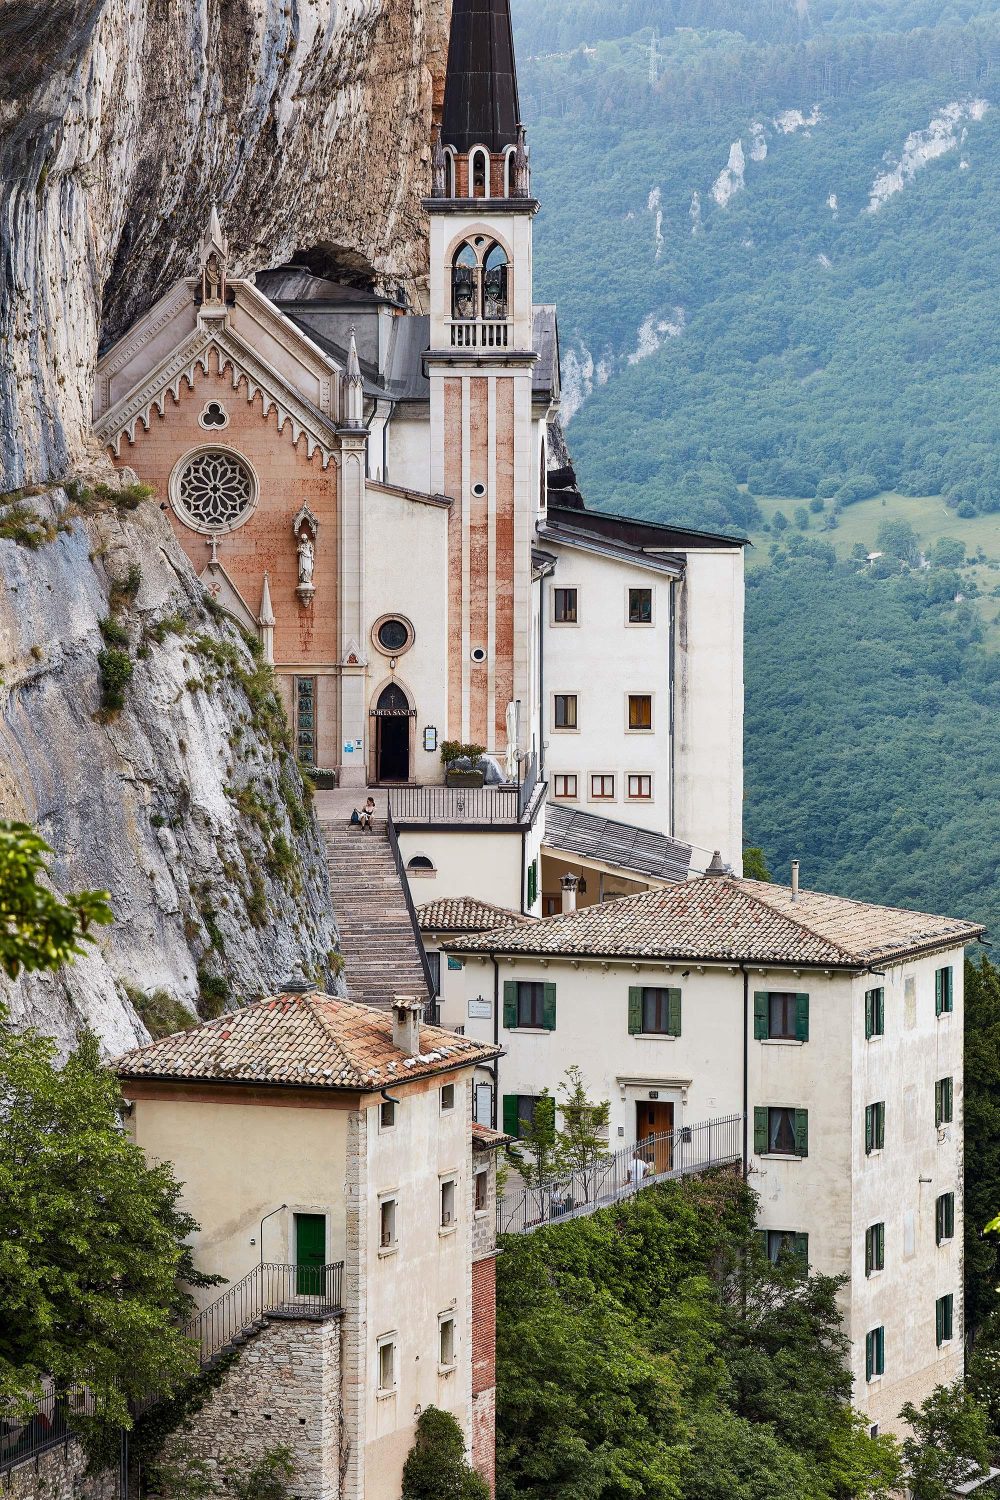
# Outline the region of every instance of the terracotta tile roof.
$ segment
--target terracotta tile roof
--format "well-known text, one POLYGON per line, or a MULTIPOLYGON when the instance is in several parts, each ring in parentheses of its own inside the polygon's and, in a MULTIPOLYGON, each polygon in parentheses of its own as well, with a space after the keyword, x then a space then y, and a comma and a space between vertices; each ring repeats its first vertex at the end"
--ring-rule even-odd
POLYGON ((420 929, 426 932, 451 932, 460 933, 492 931, 503 927, 519 925, 534 920, 512 910, 471 897, 430 901, 417 907, 416 912, 420 929))
POLYGON ((975 940, 985 930, 977 924, 860 902, 804 890, 793 903, 790 888, 732 877, 703 877, 488 935, 460 937, 446 944, 448 951, 580 956, 738 961, 823 967, 864 968, 876 963, 975 940))
POLYGON ((352 1091, 378 1089, 495 1057, 501 1050, 435 1027, 421 1026, 419 1056, 409 1058, 392 1043, 392 1015, 369 1006, 317 993, 287 994, 250 1004, 191 1030, 170 1036, 124 1054, 112 1064, 122 1078, 164 1078, 292 1085, 352 1091))
POLYGON ((472 1140, 474 1149, 490 1150, 497 1148, 513 1138, 503 1132, 491 1128, 474 1121, 471 1127, 472 1140))

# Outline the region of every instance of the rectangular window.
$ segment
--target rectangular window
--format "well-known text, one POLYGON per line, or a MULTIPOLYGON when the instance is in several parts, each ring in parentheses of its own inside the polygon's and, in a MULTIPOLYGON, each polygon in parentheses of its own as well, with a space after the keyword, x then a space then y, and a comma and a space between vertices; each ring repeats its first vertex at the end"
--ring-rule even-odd
POLYGON ((784 1107, 754 1107, 754 1151, 761 1155, 780 1155, 806 1157, 808 1153, 808 1114, 806 1110, 784 1107))
POLYGON ((628 796, 630 800, 652 800, 652 775, 640 774, 628 774, 628 796))
POLYGON ((764 1231, 765 1251, 771 1264, 777 1265, 783 1256, 789 1256, 799 1262, 802 1274, 807 1274, 808 1264, 808 1235, 800 1232, 776 1230, 764 1231))
POLYGON ((558 799, 573 799, 577 798, 578 779, 576 774, 556 774, 554 778, 554 796, 558 799))
POLYGON ((936 1304, 936 1342, 939 1347, 944 1343, 950 1341, 954 1335, 954 1299, 953 1294, 948 1294, 937 1299, 936 1304))
POLYGON ((296 754, 300 764, 310 767, 316 766, 316 678, 311 676, 297 676, 294 680, 294 714, 295 720, 296 754))
POLYGON ((440 1093, 440 1106, 441 1112, 445 1112, 452 1111, 455 1106, 455 1086, 452 1082, 442 1086, 440 1093))
POLYGON ((865 1150, 867 1154, 884 1149, 885 1139, 885 1101, 879 1101, 866 1107, 865 1118, 865 1150))
POLYGON ((530 864, 527 871, 527 881, 526 904, 529 909, 535 904, 538 896, 538 862, 536 857, 530 864))
POLYGON ((442 1371, 453 1369, 455 1364, 456 1332, 455 1318, 451 1313, 441 1315, 439 1319, 439 1367, 442 1371))
POLYGON ((397 1217, 396 1213, 397 1203, 395 1198, 388 1198, 381 1201, 380 1206, 380 1249, 386 1250, 396 1248, 397 1244, 397 1217))
POLYGON ((870 1331, 866 1336, 866 1377, 868 1381, 884 1374, 885 1366, 884 1333, 884 1327, 881 1326, 870 1331))
POLYGON ((628 588, 628 624, 652 624, 652 588, 628 588))
POLYGON ((936 1201, 935 1223, 936 1243, 940 1244, 954 1237, 955 1225, 955 1196, 952 1191, 939 1196, 936 1201))
POLYGON ((868 1040, 876 1036, 882 1036, 884 1032, 884 988, 880 987, 865 992, 865 1035, 868 1040))
POLYGON ((936 971, 935 980, 935 1012, 937 1016, 953 1011, 953 971, 951 966, 946 966, 936 971))
POLYGON ((809 994, 785 992, 754 992, 754 1037, 759 1040, 786 1040, 807 1041, 809 1037, 809 994))
POLYGON ((869 1276, 874 1272, 878 1272, 884 1270, 884 1223, 880 1222, 870 1226, 866 1231, 865 1244, 865 1276, 869 1276))
POLYGON ((658 1035, 679 1036, 681 1032, 682 998, 680 989, 670 988, 633 986, 629 988, 629 1032, 634 1035, 658 1035))
POLYGON ((392 1102, 385 1100, 380 1103, 379 1122, 380 1131, 386 1131, 395 1127, 396 1119, 396 1105, 392 1102))
POLYGON ((628 694, 628 728, 632 731, 650 731, 652 727, 652 696, 648 694, 628 694))
POLYGON ((554 728, 558 730, 574 730, 578 728, 577 702, 577 694, 554 694, 554 728))
POLYGON ((454 1179, 447 1179, 441 1182, 440 1195, 440 1225, 442 1229, 454 1227, 456 1220, 456 1183, 454 1179))
POLYGON ((487 1169, 482 1169, 475 1172, 474 1183, 475 1195, 474 1200, 476 1212, 484 1212, 488 1206, 489 1173, 487 1169))
POLYGON ((556 984, 533 981, 508 981, 504 982, 504 1026, 509 1029, 519 1028, 554 1031, 556 1024, 556 984))
POLYGON ((395 1336, 386 1336, 378 1341, 378 1394, 386 1394, 396 1391, 396 1351, 395 1336))
POLYGON ((935 1086, 935 1125, 940 1127, 953 1121, 953 1080, 950 1076, 936 1081, 935 1086))
POLYGON ((592 774, 590 780, 591 792, 590 790, 591 800, 614 800, 615 794, 615 778, 613 774, 602 774, 592 774))
POLYGON ((554 622, 559 623, 577 623, 578 618, 577 609, 577 588, 554 588, 554 622))
POLYGON ((440 976, 441 955, 440 952, 431 950, 426 952, 428 966, 433 984, 433 988, 435 997, 440 996, 441 991, 440 976))
POLYGON ((524 1138, 526 1130, 533 1124, 535 1108, 539 1096, 517 1095, 504 1095, 503 1100, 503 1127, 504 1133, 516 1139, 524 1138))

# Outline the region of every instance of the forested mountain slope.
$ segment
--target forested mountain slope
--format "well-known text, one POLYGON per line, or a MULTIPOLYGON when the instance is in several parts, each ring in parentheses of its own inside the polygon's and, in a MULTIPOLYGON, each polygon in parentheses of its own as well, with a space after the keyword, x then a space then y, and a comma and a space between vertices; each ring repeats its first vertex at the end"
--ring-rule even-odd
POLYGON ((1000 196, 1000 8, 994 2, 701 0, 516 0, 524 99, 539 197, 538 295, 559 300, 569 443, 590 505, 749 533, 755 541, 748 598, 747 841, 762 843, 778 874, 799 854, 809 883, 873 899, 1000 918, 1000 871, 990 853, 1000 793, 993 732, 997 711, 996 605, 988 565, 1000 559, 1000 448, 995 390, 1000 338, 996 267, 1000 196), (913 516, 914 541, 869 564, 883 521, 913 516), (960 568, 930 545, 943 534, 961 538, 974 565, 960 568))

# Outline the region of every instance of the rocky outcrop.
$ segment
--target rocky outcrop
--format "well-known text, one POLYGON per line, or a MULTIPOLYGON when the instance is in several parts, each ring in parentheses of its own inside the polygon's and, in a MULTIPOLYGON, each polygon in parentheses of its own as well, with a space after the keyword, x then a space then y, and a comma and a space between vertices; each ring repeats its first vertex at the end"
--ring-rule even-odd
POLYGON ((209 600, 155 503, 131 494, 83 495, 76 504, 58 489, 0 511, 0 816, 34 823, 57 853, 50 872, 56 889, 108 888, 116 920, 84 956, 56 976, 30 976, 0 989, 17 1022, 35 1024, 68 1048, 82 1020, 94 1027, 110 1051, 147 1039, 129 994, 148 1017, 149 995, 160 1009, 179 1000, 191 1013, 215 1014, 227 1003, 273 991, 299 975, 336 991, 339 960, 322 844, 287 739, 287 726, 269 674, 233 624, 209 600))
POLYGON ((101 462, 90 437, 91 385, 99 341, 117 336, 177 278, 192 271, 211 206, 216 203, 230 242, 233 274, 247 274, 305 253, 315 267, 404 288, 419 302, 426 277, 426 227, 419 200, 427 187, 432 81, 442 78, 450 0, 9 0, 0 10, 0 48, 5 59, 0 108, 0 491, 81 472, 81 464, 101 462))

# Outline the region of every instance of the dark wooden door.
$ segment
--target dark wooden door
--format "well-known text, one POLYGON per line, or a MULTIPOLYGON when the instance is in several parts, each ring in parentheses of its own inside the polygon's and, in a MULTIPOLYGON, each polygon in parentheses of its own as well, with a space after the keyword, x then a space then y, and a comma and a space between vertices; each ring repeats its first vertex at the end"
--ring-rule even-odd
POLYGON ((326 1223, 324 1214, 295 1214, 296 1265, 296 1291, 298 1295, 321 1296, 325 1291, 325 1276, 322 1270, 326 1263, 326 1223))
POLYGON ((379 782, 405 782, 409 780, 409 738, 410 720, 408 716, 387 716, 377 718, 377 778, 379 782))
POLYGON ((637 1120, 636 1139, 642 1150, 642 1155, 653 1173, 658 1174, 672 1170, 672 1141, 669 1137, 674 1128, 674 1106, 672 1102, 642 1101, 637 1104, 637 1120), (668 1139, 653 1139, 664 1136, 668 1139))

